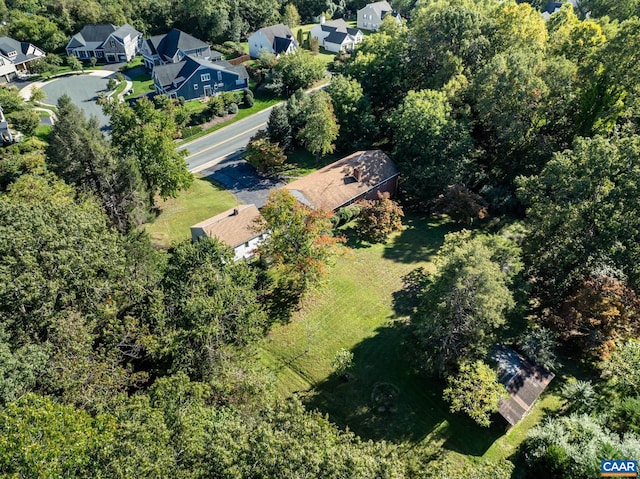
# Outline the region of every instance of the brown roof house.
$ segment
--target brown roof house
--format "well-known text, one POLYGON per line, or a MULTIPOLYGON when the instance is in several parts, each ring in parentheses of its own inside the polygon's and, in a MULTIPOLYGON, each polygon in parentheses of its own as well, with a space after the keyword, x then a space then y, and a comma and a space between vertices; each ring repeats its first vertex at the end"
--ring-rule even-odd
POLYGON ((506 420, 510 427, 518 423, 530 410, 535 402, 551 381, 555 375, 541 366, 532 363, 512 349, 506 346, 498 345, 491 355, 497 364, 499 381, 504 385, 510 397, 500 402, 498 413, 506 420))
POLYGON ((382 150, 368 150, 356 152, 285 186, 298 201, 309 206, 314 209, 335 210, 361 199, 377 199, 377 193, 388 192, 392 197, 395 193, 397 188, 397 181, 399 173, 393 161, 382 150))
POLYGON ((199 223, 191 227, 192 240, 195 241, 199 238, 204 237, 216 238, 223 242, 233 249, 235 254, 234 260, 247 259, 253 257, 256 248, 266 236, 267 232, 256 232, 254 228, 256 219, 260 217, 260 213, 255 205, 251 204, 249 205, 242 205, 226 211, 199 223))

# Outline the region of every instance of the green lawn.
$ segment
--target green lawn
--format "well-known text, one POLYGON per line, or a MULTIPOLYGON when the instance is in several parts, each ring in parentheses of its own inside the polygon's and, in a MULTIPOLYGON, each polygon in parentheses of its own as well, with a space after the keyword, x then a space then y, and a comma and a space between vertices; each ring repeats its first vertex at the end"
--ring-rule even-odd
POLYGON ((276 325, 259 347, 259 359, 275 373, 277 390, 284 398, 298 392, 310 407, 328 414, 330 420, 344 428, 348 428, 365 439, 383 439, 416 447, 427 452, 438 446, 461 460, 493 460, 509 457, 524 438, 526 431, 538 421, 546 408, 555 409, 561 404, 554 392, 547 393, 526 419, 507 434, 502 427, 481 428, 464 416, 451 414, 442 398, 443 383, 426 379, 415 372, 410 359, 406 321, 408 298, 402 294, 402 276, 417 267, 433 268, 430 261, 442 243, 445 233, 454 229, 453 225, 410 214, 405 219, 407 229, 393 238, 387 245, 362 245, 351 237, 324 284, 306 300, 301 310, 295 313, 289 323, 276 325), (379 383, 391 383, 399 392, 393 413, 379 413, 372 405, 372 390, 379 383), (354 367, 351 381, 344 383, 332 373, 331 362, 340 347, 354 352, 354 367))
POLYGON ((190 226, 233 207, 237 205, 237 200, 232 194, 203 178, 196 178, 189 190, 180 193, 178 197, 169 199, 165 201, 159 201, 158 206, 160 213, 152 223, 144 225, 144 229, 150 234, 152 241, 157 247, 166 248, 175 242, 190 238, 190 226))
POLYGON ((48 142, 48 138, 52 128, 52 126, 48 125, 44 125, 42 124, 37 127, 35 134, 36 137, 43 141, 48 142))
POLYGON ((132 78, 133 87, 132 88, 128 95, 130 97, 134 97, 144 95, 154 90, 153 80, 152 80, 150 74, 144 73, 132 78))

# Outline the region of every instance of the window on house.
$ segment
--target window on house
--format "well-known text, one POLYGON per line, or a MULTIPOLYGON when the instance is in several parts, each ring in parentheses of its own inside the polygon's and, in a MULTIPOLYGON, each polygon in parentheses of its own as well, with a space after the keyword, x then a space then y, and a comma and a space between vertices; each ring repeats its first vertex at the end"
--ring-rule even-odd
POLYGON ((245 242, 244 246, 246 247, 244 248, 248 248, 249 246, 249 242, 245 242))
POLYGON ((208 73, 206 74, 202 74, 201 77, 201 82, 210 81, 210 74, 208 73))
POLYGON ((198 90, 199 87, 198 84, 194 84, 193 88, 194 90, 198 90))
POLYGON ((222 75, 221 71, 218 71, 217 74, 217 80, 220 81, 222 80, 222 75))
POLYGON ((109 43, 112 48, 116 47, 115 46, 115 40, 111 39, 109 43))

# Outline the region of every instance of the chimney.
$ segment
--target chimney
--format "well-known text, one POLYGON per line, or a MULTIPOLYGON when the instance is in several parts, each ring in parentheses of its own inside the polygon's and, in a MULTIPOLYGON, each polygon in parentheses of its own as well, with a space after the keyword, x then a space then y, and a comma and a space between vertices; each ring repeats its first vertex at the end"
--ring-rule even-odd
POLYGON ((352 176, 356 179, 357 182, 359 182, 361 178, 361 173, 357 168, 353 168, 352 176))
POLYGON ((320 23, 321 25, 325 24, 326 20, 325 16, 323 15, 321 15, 320 18, 320 23))

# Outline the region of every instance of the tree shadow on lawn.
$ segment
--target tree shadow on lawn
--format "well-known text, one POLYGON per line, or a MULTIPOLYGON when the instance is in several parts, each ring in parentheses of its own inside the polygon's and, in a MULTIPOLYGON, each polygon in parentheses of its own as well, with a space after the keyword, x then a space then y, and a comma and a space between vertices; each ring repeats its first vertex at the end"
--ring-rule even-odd
POLYGON ((464 416, 450 413, 447 404, 442 398, 444 382, 423 377, 416 372, 410 361, 409 354, 410 349, 408 325, 402 321, 397 320, 377 329, 376 335, 361 342, 352 349, 354 366, 349 373, 350 379, 346 383, 340 376, 333 374, 313 389, 306 397, 306 406, 328 414, 330 420, 343 428, 348 428, 365 440, 385 440, 396 443, 407 442, 417 444, 431 434, 433 440, 444 444, 444 448, 457 451, 467 455, 480 456, 505 432, 501 427, 483 429, 464 416), (374 398, 381 384, 397 390, 397 396, 383 405, 374 398))
POLYGON ((451 222, 447 222, 431 217, 412 212, 407 212, 403 222, 404 226, 404 230, 386 245, 384 250, 383 257, 390 260, 407 264, 423 262, 438 251, 444 242, 444 234, 458 230, 460 227, 451 222))

